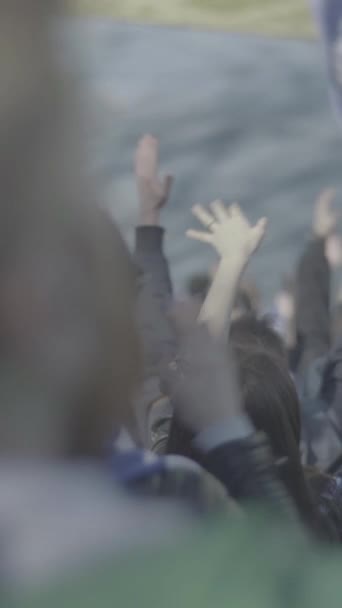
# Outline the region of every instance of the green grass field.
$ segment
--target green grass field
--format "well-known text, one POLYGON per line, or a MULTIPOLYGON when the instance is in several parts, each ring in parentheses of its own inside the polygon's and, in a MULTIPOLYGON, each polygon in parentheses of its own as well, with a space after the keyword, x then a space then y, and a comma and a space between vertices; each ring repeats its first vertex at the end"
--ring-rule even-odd
POLYGON ((71 0, 76 13, 90 15, 105 16, 120 20, 177 25, 185 25, 203 28, 209 28, 224 29, 237 32, 250 32, 278 36, 301 37, 311 37, 314 32, 312 20, 306 0, 71 0))

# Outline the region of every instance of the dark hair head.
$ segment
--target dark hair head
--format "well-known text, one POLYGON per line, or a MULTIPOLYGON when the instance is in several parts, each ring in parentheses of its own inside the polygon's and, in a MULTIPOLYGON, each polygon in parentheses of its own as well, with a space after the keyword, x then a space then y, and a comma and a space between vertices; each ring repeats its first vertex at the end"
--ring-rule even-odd
POLYGON ((282 360, 263 349, 250 349, 239 346, 234 348, 236 357, 242 395, 242 403, 257 430, 263 431, 268 437, 276 458, 288 458, 296 461, 300 460, 299 445, 301 432, 300 407, 296 389, 286 366, 282 360))
POLYGON ((250 349, 261 349, 272 355, 280 358, 286 362, 287 358, 286 349, 282 339, 276 331, 271 326, 267 318, 259 319, 253 315, 249 314, 241 317, 232 322, 230 332, 230 341, 233 347, 238 347, 246 351, 250 349))
POLYGON ((273 452, 279 477, 284 484, 297 507, 299 515, 305 524, 319 537, 326 540, 331 538, 329 526, 321 519, 302 466, 299 446, 301 433, 300 406, 295 386, 290 375, 285 362, 279 357, 263 349, 246 349, 239 347, 234 349, 236 358, 242 394, 242 403, 254 426, 258 430, 264 432, 268 439, 273 452))

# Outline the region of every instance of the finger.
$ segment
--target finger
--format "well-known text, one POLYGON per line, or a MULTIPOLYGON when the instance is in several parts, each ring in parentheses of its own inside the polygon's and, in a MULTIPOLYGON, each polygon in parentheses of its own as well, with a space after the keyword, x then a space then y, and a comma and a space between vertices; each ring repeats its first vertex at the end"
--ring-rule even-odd
POLYGON ((158 148, 158 141, 156 138, 149 134, 142 136, 137 145, 137 152, 141 153, 143 151, 150 150, 158 148))
POLYGON ((261 243, 265 235, 268 223, 268 222, 267 218, 261 218, 253 228, 252 230, 254 238, 255 247, 258 247, 261 243))
POLYGON ((191 239, 207 243, 211 244, 212 240, 212 235, 209 233, 193 230, 187 230, 186 232, 186 236, 191 239))
POLYGON ((143 143, 144 159, 145 164, 151 174, 156 175, 158 168, 159 146, 159 141, 151 135, 147 135, 143 143))
POLYGON ((331 207, 332 204, 336 196, 336 189, 334 188, 327 188, 321 193, 318 200, 318 204, 322 206, 323 207, 327 208, 331 207))
POLYGON ((221 223, 222 222, 226 221, 228 216, 227 211, 222 201, 218 200, 216 200, 210 204, 211 210, 216 220, 221 223))
POLYGON ((268 220, 266 217, 262 217, 264 218, 259 219, 255 226, 255 228, 259 229, 260 231, 265 232, 268 224, 268 220))
POLYGON ((231 217, 237 217, 243 215, 243 214, 239 205, 237 204, 239 203, 233 203, 233 204, 229 206, 228 210, 231 217))
POLYGON ((163 192, 165 200, 167 200, 169 197, 172 187, 174 179, 174 176, 170 175, 166 175, 163 179, 163 192))
POLYGON ((150 134, 146 134, 141 138, 140 142, 142 146, 157 148, 158 148, 159 144, 159 142, 157 138, 150 134))
POLYGON ((195 205, 192 209, 193 214, 199 221, 204 227, 208 228, 215 220, 212 214, 211 214, 201 205, 195 205))
POLYGON ((157 172, 159 152, 159 143, 157 139, 151 135, 145 135, 140 141, 137 148, 136 159, 136 167, 138 174, 144 177, 151 177, 155 176, 157 172))

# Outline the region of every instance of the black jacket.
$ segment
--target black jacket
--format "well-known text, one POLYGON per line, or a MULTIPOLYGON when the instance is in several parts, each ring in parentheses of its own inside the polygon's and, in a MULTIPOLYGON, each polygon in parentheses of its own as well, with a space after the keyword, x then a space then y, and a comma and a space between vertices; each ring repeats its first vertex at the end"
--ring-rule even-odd
POLYGON ((161 391, 159 373, 161 359, 167 364, 175 358, 177 349, 176 339, 172 325, 169 320, 168 314, 173 298, 173 292, 168 262, 163 252, 164 229, 157 226, 144 226, 136 228, 136 236, 135 253, 136 261, 141 272, 139 284, 138 301, 138 323, 143 347, 144 361, 144 374, 142 390, 136 402, 136 410, 140 440, 142 446, 162 453, 166 444, 172 412, 170 402, 161 391))

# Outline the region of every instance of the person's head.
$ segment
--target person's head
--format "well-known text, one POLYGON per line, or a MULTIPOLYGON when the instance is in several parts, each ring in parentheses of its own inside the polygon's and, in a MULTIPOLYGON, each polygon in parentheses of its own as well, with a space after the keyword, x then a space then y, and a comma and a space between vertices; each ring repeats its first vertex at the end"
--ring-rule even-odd
POLYGON ((245 347, 240 345, 233 348, 236 360, 243 407, 252 421, 256 430, 262 431, 267 435, 275 457, 279 461, 287 459, 299 462, 300 458, 299 446, 301 433, 301 427, 300 406, 295 385, 283 360, 264 348, 245 347))
POLYGON ((301 426, 300 406, 296 389, 285 362, 271 351, 261 348, 234 347, 234 351, 236 359, 242 398, 242 404, 257 431, 263 432, 267 437, 275 459, 276 470, 293 500, 303 521, 317 534, 325 538, 327 533, 324 525, 317 513, 312 493, 307 481, 301 462, 300 446, 301 426))
POLYGON ((233 346, 243 348, 248 351, 250 349, 259 349, 264 350, 286 361, 287 357, 285 346, 282 339, 276 331, 271 326, 267 319, 260 319, 252 314, 248 314, 240 317, 232 322, 230 330, 230 341, 233 346))
POLYGON ((256 429, 264 431, 269 439, 276 458, 290 458, 300 459, 299 448, 301 429, 300 404, 295 386, 288 370, 286 352, 282 339, 272 328, 266 319, 258 319, 252 315, 242 317, 231 324, 230 340, 236 360, 242 395, 242 402, 256 429))
POLYGON ((73 87, 68 77, 60 70, 61 62, 56 61, 48 31, 52 25, 47 2, 0 2, 0 26, 4 31, 0 45, 6 47, 0 59, 0 81, 6 92, 0 103, 0 454, 10 456, 56 458, 99 455, 122 420, 136 382, 138 363, 137 337, 134 321, 134 266, 119 232, 94 202, 97 198, 87 177, 83 151, 84 145, 78 123, 79 106, 75 102, 73 87), (21 61, 31 59, 23 78, 21 61), (19 39, 6 34, 18 27, 19 39))

